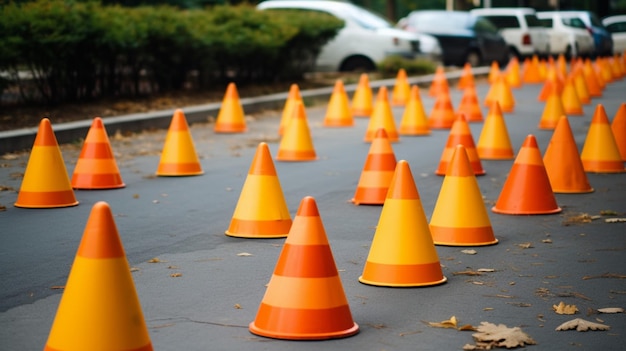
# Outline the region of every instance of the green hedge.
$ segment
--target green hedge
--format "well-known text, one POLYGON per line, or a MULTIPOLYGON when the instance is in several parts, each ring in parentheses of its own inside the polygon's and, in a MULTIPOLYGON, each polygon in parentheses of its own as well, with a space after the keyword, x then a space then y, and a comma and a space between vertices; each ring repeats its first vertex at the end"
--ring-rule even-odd
POLYGON ((70 0, 38 0, 33 2, 3 5, 0 9, 0 68, 4 80, 0 87, 17 86, 23 102, 36 101, 56 103, 112 96, 133 96, 178 90, 190 85, 196 90, 231 81, 242 83, 285 79, 298 79, 313 68, 314 58, 325 43, 336 35, 344 23, 330 16, 292 13, 287 16, 272 15, 269 11, 259 11, 249 5, 207 7, 203 9, 183 10, 169 6, 127 8, 118 6, 104 6, 96 2, 74 2, 70 0), (19 79, 18 72, 31 74, 32 79, 19 79))

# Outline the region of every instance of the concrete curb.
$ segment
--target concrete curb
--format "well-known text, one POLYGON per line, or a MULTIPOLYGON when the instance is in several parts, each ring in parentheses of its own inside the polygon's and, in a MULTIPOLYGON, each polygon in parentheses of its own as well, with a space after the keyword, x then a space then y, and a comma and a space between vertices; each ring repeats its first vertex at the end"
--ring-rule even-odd
MULTIPOLYGON (((137 132, 150 129, 168 129, 174 109, 165 110, 111 117, 105 117, 104 121, 108 132, 112 134, 116 132, 137 132)), ((34 127, 0 132, 0 154, 30 149, 36 136, 38 128, 34 127)), ((278 110, 283 108, 288 92, 241 99, 240 101, 246 114, 256 113, 265 110, 278 110)), ((53 128, 59 144, 70 143, 85 137, 92 123, 92 119, 72 122, 55 124, 53 128)), ((208 117, 212 115, 217 116, 222 103, 217 102, 208 104, 192 106, 182 108, 189 123, 206 122, 208 117)), ((301 91, 302 99, 328 100, 332 94, 333 86, 301 91)), ((434 74, 416 77, 409 77, 409 84, 428 84, 434 79, 434 74)), ((395 83, 395 78, 370 82, 370 86, 375 89, 385 86, 392 88, 395 83)), ((463 70, 447 71, 446 76, 449 82, 457 81, 463 70)), ((483 76, 489 73, 490 67, 473 67, 474 76, 483 76)), ((352 93, 356 90, 357 84, 344 85, 347 93, 352 93)))

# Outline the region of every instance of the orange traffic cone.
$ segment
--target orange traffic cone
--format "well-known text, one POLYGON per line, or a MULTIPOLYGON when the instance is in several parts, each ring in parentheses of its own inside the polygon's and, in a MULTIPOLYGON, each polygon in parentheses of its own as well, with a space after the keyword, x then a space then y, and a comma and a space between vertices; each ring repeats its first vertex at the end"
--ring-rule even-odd
POLYGON ((429 93, 428 91, 429 96, 433 97, 437 97, 441 94, 449 95, 449 87, 443 66, 437 66, 433 79, 429 88, 429 93))
POLYGON ((407 102, 409 98, 410 90, 410 84, 405 70, 401 68, 398 72, 392 92, 391 104, 395 106, 404 106, 407 102))
POLYGON ((625 171, 623 161, 616 141, 612 131, 603 104, 597 104, 581 153, 581 158, 585 172, 602 173, 621 173, 625 171))
POLYGON ((476 149, 478 154, 481 159, 500 160, 512 159, 515 157, 504 118, 500 108, 499 103, 495 102, 492 105, 486 118, 478 140, 476 149))
POLYGON ((497 80, 501 73, 499 65, 500 64, 496 61, 492 61, 491 65, 490 66, 490 70, 488 76, 488 81, 490 84, 494 84, 497 80))
POLYGON ((160 160, 156 173, 159 176, 190 176, 203 174, 188 125, 184 113, 181 109, 176 109, 172 118, 165 141, 160 160))
POLYGON ((361 283, 378 286, 399 287, 412 287, 436 285, 446 282, 432 238, 424 211, 416 185, 407 161, 401 160, 397 164, 391 184, 378 223, 363 272, 359 279, 361 283))
POLYGON ((282 112, 281 119, 279 127, 279 135, 283 135, 286 128, 287 124, 290 120, 290 119, 293 114, 293 110, 296 102, 303 102, 300 92, 298 84, 291 84, 287 99, 286 99, 284 107, 282 112))
POLYGON ((302 199, 291 229, 284 244, 274 271, 254 321, 249 326, 250 332, 265 337, 292 340, 316 340, 341 338, 355 335, 359 330, 359 326, 353 321, 351 313, 318 209, 314 198, 309 196, 302 199))
POLYGON ((285 237, 289 232, 292 222, 271 155, 267 144, 263 142, 258 145, 256 153, 250 167, 249 171, 228 229, 225 234, 232 237, 253 238, 272 238, 285 237))
POLYGON ((247 131, 243 108, 240 101, 238 92, 235 84, 231 82, 228 84, 227 89, 223 98, 222 104, 215 123, 214 130, 217 133, 239 133, 247 131))
POLYGON ((496 80, 491 86, 489 90, 485 99, 485 106, 490 106, 495 101, 499 102, 501 110, 504 112, 514 112, 515 100, 510 87, 509 86, 504 75, 499 75, 496 80))
POLYGON ((396 165, 396 160, 395 155, 384 128, 379 128, 374 139, 371 144, 355 193, 354 197, 351 201, 356 205, 366 204, 369 205, 382 205, 385 200, 389 185, 391 182, 396 165))
POLYGON ((336 80, 328 105, 327 111, 322 124, 327 127, 349 127, 354 125, 354 120, 350 109, 350 105, 347 94, 345 90, 343 82, 340 80, 336 80))
POLYGON ((64 161, 49 119, 43 118, 40 122, 38 130, 24 174, 20 190, 14 206, 26 208, 48 208, 65 207, 78 205, 73 189, 72 189, 64 161))
POLYGON ((565 114, 565 110, 563 106, 561 97, 559 93, 556 88, 552 85, 551 90, 546 102, 538 127, 540 129, 554 129, 560 117, 565 114))
POLYGON ((544 165, 550 181, 553 192, 558 193, 588 193, 594 190, 590 185, 584 170, 578 149, 567 118, 566 116, 562 116, 559 120, 543 158, 544 165))
POLYGON ((602 96, 602 88, 599 81, 596 73, 589 59, 585 59, 583 67, 583 73, 587 86, 589 93, 590 97, 598 97, 602 96))
POLYGON ((399 129, 399 135, 429 135, 431 132, 428 123, 428 118, 426 115, 419 91, 419 88, 416 84, 411 87, 410 97, 405 107, 399 129))
POLYGON ((611 124, 611 129, 612 131, 623 161, 626 161, 626 103, 622 103, 616 112, 611 124))
POLYGON ((465 63, 464 66, 462 73, 458 82, 457 87, 460 90, 464 90, 469 87, 475 87, 475 81, 471 65, 470 63, 465 63))
POLYGON ((566 80, 561 96, 564 112, 569 115, 583 115, 584 113, 581 102, 579 98, 575 87, 574 78, 570 76, 566 80))
POLYGON ((482 166, 482 165, 475 147, 474 141, 468 124, 463 114, 460 114, 457 118, 452 127, 449 134, 446 145, 443 151, 438 168, 434 173, 438 175, 446 175, 457 145, 462 145, 464 146, 469 158, 471 166, 475 175, 483 175, 486 173, 482 166))
POLYGON ((596 70, 599 74, 602 79, 605 83, 609 83, 613 81, 614 79, 612 71, 610 67, 607 63, 605 59, 601 58, 600 58, 596 60, 595 64, 596 70))
POLYGON ((572 74, 574 78, 574 85, 578 96, 582 104, 591 104, 591 99, 584 76, 582 68, 578 66, 574 68, 572 74))
POLYGON ((450 129, 456 117, 455 116, 454 110, 449 94, 445 93, 440 93, 437 97, 428 119, 428 124, 431 129, 450 129))
POLYGON ((374 138, 376 133, 379 128, 384 128, 386 131, 390 142, 395 142, 399 141, 399 135, 397 131, 391 107, 388 100, 388 91, 385 86, 381 86, 378 91, 377 97, 374 105, 374 109, 370 118, 364 139, 365 142, 371 142, 374 138))
POLYGON ((110 208, 106 202, 97 202, 92 209, 79 246, 45 346, 44 351, 75 350, 153 350, 149 335, 122 244, 110 208))
POLYGON ((531 59, 525 59, 523 67, 522 79, 524 83, 532 84, 541 83, 545 79, 541 76, 539 59, 535 54, 531 59))
POLYGON ((479 122, 483 121, 483 115, 482 110, 480 106, 479 99, 477 95, 475 87, 467 87, 463 92, 462 96, 461 101, 457 109, 456 114, 465 114, 468 122, 479 122))
POLYGON ((439 193, 432 215, 430 223, 430 229, 435 245, 464 246, 480 246, 496 244, 498 240, 494 237, 493 231, 472 165, 463 145, 456 145, 453 150, 452 157, 439 193))
POLYGON ((555 67, 549 67, 547 71, 547 75, 542 88, 538 97, 538 101, 546 101, 549 96, 555 87, 558 94, 562 94, 564 86, 564 81, 563 77, 558 74, 555 67))
POLYGON ((568 75, 567 68, 567 63, 563 54, 559 54, 556 61, 555 65, 556 69, 560 76, 565 77, 568 75))
POLYGON ((351 109, 353 116, 358 117, 370 117, 372 113, 373 109, 373 95, 372 90, 370 86, 368 74, 363 72, 360 76, 359 81, 357 87, 353 96, 352 102, 351 109))
POLYGON ((309 161, 317 159, 317 158, 309 128, 305 109, 302 102, 296 102, 293 110, 293 114, 281 139, 276 160, 281 161, 309 161))
POLYGON ((524 141, 519 151, 495 205, 492 209, 493 212, 502 214, 519 215, 550 214, 561 212, 561 209, 557 204, 535 137, 529 134, 524 141))
POLYGON ((506 69, 505 77, 508 84, 511 88, 518 88, 522 86, 522 79, 520 71, 520 66, 519 61, 517 57, 513 57, 509 62, 506 69))
POLYGON ((108 189, 121 188, 125 186, 123 182, 102 120, 100 117, 95 117, 93 121, 85 140, 71 180, 72 187, 75 189, 108 189))

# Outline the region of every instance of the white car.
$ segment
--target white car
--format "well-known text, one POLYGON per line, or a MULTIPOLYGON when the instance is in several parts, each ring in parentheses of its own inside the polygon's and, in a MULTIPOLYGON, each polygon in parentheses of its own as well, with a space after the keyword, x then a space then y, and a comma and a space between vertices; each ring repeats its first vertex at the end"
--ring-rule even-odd
POLYGON ((536 16, 536 12, 534 9, 521 7, 517 8, 510 7, 508 8, 480 8, 472 9, 470 13, 486 18, 493 23, 510 46, 511 53, 516 56, 522 58, 529 57, 534 55, 545 56, 550 54, 550 40, 548 32, 536 16))
POLYGON ((593 37, 586 27, 584 23, 580 18, 574 17, 563 17, 559 11, 544 11, 536 14, 539 19, 548 30, 550 35, 550 44, 551 54, 556 55, 562 54, 569 58, 579 56, 589 56, 593 54, 595 48, 593 37))
POLYGON ((323 12, 334 16, 344 21, 345 25, 338 33, 336 37, 323 46, 316 60, 315 71, 346 71, 363 70, 368 71, 375 70, 377 64, 390 56, 397 55, 409 58, 425 57, 435 60, 439 60, 441 56, 441 48, 436 38, 429 35, 408 32, 397 28, 383 17, 353 4, 346 2, 319 0, 269 0, 257 4, 257 10, 298 10, 323 12))
POLYGON ((618 15, 614 16, 610 16, 603 19, 602 22, 607 29, 611 33, 613 40, 613 52, 616 54, 620 54, 626 52, 626 15, 618 15))

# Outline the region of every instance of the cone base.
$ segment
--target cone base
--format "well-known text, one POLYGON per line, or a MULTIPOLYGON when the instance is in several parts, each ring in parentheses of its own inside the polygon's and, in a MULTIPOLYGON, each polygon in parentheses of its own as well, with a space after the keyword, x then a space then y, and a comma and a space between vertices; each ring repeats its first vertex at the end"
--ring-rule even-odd
POLYGON ((80 203, 77 201, 75 202, 66 204, 50 205, 43 205, 23 204, 17 202, 13 204, 15 205, 13 206, 20 208, 59 208, 76 206, 80 203))
POLYGON ((446 276, 437 281, 428 282, 420 283, 414 283, 406 284, 396 283, 380 282, 372 281, 365 279, 361 276, 358 279, 360 283, 368 285, 378 286, 385 287, 407 287, 405 288, 414 287, 421 287, 439 285, 445 283, 447 280, 446 276))
POLYGON ((551 214, 558 213, 562 211, 563 210, 559 207, 555 208, 556 209, 542 210, 516 210, 518 211, 503 209, 499 209, 494 206, 491 210, 495 213, 503 214, 516 215, 532 215, 551 214))
POLYGON ((623 161, 604 161, 586 160, 582 160, 584 171, 590 173, 619 173, 626 172, 626 170, 623 166, 623 161))
POLYGON ((98 190, 117 189, 123 188, 126 186, 123 182, 122 184, 106 186, 72 186, 73 189, 78 190, 98 190))
POLYGON ((510 150, 496 150, 498 149, 491 150, 481 149, 477 149, 477 152, 481 160, 510 160, 515 158, 514 153, 510 150))
POLYGON ((261 234, 252 234, 232 233, 228 231, 225 231, 225 235, 232 237, 243 238, 248 238, 252 239, 254 238, 259 239, 263 239, 268 238, 266 239, 284 238, 288 236, 288 233, 284 234, 271 234, 267 235, 261 234))
POLYGON ((324 127, 335 128, 345 128, 352 127, 355 125, 354 122, 349 123, 337 122, 324 122, 323 125, 324 127))
POLYGON ((254 334, 265 337, 288 340, 322 340, 343 338, 355 335, 359 332, 359 327, 355 322, 352 327, 348 329, 340 331, 327 333, 283 333, 270 331, 262 329, 256 326, 254 321, 249 324, 249 331, 254 334))
POLYGON ((79 204, 74 195, 73 190, 50 192, 33 192, 20 190, 18 197, 14 205, 15 207, 26 208, 58 208, 75 206, 79 204))
POLYGON ((205 173, 202 171, 201 172, 191 173, 164 173, 160 172, 154 173, 158 176, 167 177, 177 177, 194 176, 201 175, 205 173))
POLYGON ((494 245, 498 243, 498 239, 494 239, 493 241, 487 242, 474 243, 472 242, 468 243, 450 242, 446 242, 434 241, 435 246, 436 245, 443 246, 456 246, 460 247, 473 246, 487 246, 494 245))
POLYGON ((559 189, 553 188, 553 192, 556 193, 570 194, 583 193, 590 193, 595 191, 595 189, 594 188, 580 189, 559 189))

